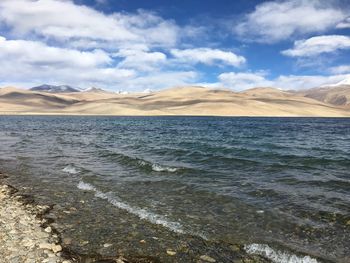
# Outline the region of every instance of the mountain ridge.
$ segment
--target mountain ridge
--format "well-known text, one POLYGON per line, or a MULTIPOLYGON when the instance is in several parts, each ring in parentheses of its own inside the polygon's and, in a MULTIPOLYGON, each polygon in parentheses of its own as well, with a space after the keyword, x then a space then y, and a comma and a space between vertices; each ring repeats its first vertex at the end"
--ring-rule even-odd
POLYGON ((30 88, 31 91, 35 91, 53 93, 60 93, 75 92, 79 92, 82 90, 75 88, 74 88, 68 85, 55 85, 43 84, 41 85, 30 88))
POLYGON ((147 116, 162 115, 160 116, 173 115, 186 116, 190 115, 199 116, 282 116, 295 117, 299 116, 338 117, 350 117, 350 109, 342 105, 334 105, 320 97, 314 98, 308 93, 285 91, 269 87, 252 89, 241 92, 235 92, 225 89, 216 89, 194 86, 181 86, 148 93, 139 93, 121 94, 109 92, 60 92, 56 93, 42 92, 13 88, 6 88, 0 89, 0 114, 46 114, 69 115, 104 115, 123 116, 128 115, 147 116))

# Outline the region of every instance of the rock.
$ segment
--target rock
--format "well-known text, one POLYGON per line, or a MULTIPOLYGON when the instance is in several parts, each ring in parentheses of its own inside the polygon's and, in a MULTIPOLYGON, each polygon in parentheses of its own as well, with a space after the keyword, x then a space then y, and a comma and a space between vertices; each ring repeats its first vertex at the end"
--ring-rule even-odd
POLYGON ((42 213, 51 209, 49 206, 38 206, 28 201, 29 199, 22 196, 12 196, 16 191, 9 187, 4 187, 0 184, 0 262, 23 263, 34 263, 38 262, 57 263, 73 263, 62 258, 60 251, 62 251, 61 245, 56 244, 59 240, 59 236, 53 233, 52 227, 46 225, 48 220, 45 219, 41 220, 42 213), (47 226, 44 230, 43 225, 47 226))
POLYGON ((176 251, 175 251, 171 249, 167 249, 166 253, 171 256, 172 256, 176 255, 176 251))
POLYGON ((199 257, 201 258, 200 259, 204 261, 213 263, 217 261, 213 258, 207 255, 203 255, 199 257))
POLYGON ((70 238, 63 238, 62 242, 63 240, 63 244, 70 245, 72 243, 72 239, 70 238))
POLYGON ((109 247, 113 245, 109 243, 105 243, 103 246, 103 247, 108 248, 109 247))
POLYGON ((139 241, 141 244, 145 244, 147 242, 145 240, 141 240, 139 241))
POLYGON ((61 245, 52 245, 51 248, 54 253, 56 253, 62 251, 62 249, 61 245))
POLYGON ((23 245, 26 247, 34 247, 35 245, 33 240, 28 240, 24 242, 23 241, 23 245))
POLYGON ((240 247, 237 245, 230 245, 230 248, 234 251, 236 251, 234 252, 240 251, 240 247))
POLYGON ((39 248, 44 249, 46 249, 51 250, 51 246, 53 246, 49 243, 41 243, 40 245, 39 243, 39 248))

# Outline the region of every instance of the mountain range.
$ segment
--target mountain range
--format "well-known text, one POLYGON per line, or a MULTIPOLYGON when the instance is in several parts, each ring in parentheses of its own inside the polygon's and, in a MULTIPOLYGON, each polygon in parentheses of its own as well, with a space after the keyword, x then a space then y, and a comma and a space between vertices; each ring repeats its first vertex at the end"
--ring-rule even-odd
POLYGON ((53 93, 61 93, 76 92, 80 92, 81 90, 72 87, 68 85, 58 85, 60 86, 44 84, 43 85, 37 86, 30 89, 32 91, 46 92, 53 93))
POLYGON ((35 114, 80 115, 142 115, 147 116, 156 115, 235 116, 312 116, 335 117, 350 117, 350 85, 341 83, 340 84, 299 91, 286 91, 268 87, 260 87, 238 92, 222 89, 213 89, 196 86, 176 87, 148 93, 131 93, 127 94, 111 92, 96 88, 91 88, 87 90, 82 90, 68 86, 62 86, 42 85, 28 90, 12 87, 0 88, 0 114, 35 114))

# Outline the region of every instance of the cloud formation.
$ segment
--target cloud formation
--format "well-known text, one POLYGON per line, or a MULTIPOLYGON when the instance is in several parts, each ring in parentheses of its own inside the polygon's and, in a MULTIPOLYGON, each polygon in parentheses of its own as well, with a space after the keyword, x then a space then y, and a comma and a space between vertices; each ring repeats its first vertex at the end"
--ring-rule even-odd
POLYGON ((8 40, 5 38, 0 36, 0 59, 7 62, 12 61, 16 61, 19 63, 27 64, 35 66, 47 65, 53 67, 72 67, 85 68, 111 64, 112 60, 106 52, 97 49, 92 51, 80 51, 71 49, 54 47, 48 46, 41 42, 22 40, 8 40))
POLYGON ((259 72, 239 73, 229 72, 220 74, 218 78, 220 82, 215 84, 217 86, 221 86, 233 89, 239 91, 251 88, 258 87, 273 87, 282 89, 287 90, 299 90, 312 88, 327 85, 334 84, 339 82, 347 78, 350 78, 350 74, 340 74, 327 76, 319 75, 282 75, 271 79, 267 78, 266 74, 259 72))
POLYGON ((304 40, 299 40, 294 42, 294 48, 283 51, 282 50, 282 54, 293 57, 309 57, 316 56, 323 53, 329 53, 334 52, 338 50, 345 49, 350 49, 350 37, 346 36, 338 35, 328 35, 324 36, 318 36, 314 37, 304 40))
POLYGON ((242 73, 229 72, 227 73, 223 73, 218 76, 218 78, 222 86, 232 88, 236 90, 243 90, 255 87, 262 87, 273 86, 274 84, 273 82, 266 79, 265 76, 266 75, 264 72, 250 73, 242 73))
POLYGON ((66 48, 51 47, 41 42, 24 40, 8 40, 0 35, 0 77, 3 79, 13 79, 17 82, 43 81, 53 83, 60 81, 64 83, 70 83, 78 86, 81 84, 91 84, 103 82, 109 84, 119 82, 134 76, 135 72, 131 70, 114 67, 112 64, 112 59, 106 52, 97 49, 90 51, 82 51, 66 48))
POLYGON ((141 71, 149 71, 154 70, 161 66, 166 62, 167 58, 166 54, 159 52, 149 52, 144 50, 132 49, 122 49, 112 55, 115 57, 120 57, 124 59, 118 64, 119 67, 137 69, 141 71))
POLYGON ((348 17, 348 18, 338 24, 337 24, 336 28, 339 29, 343 29, 350 28, 350 17, 348 17))
POLYGON ((238 67, 245 63, 246 61, 244 57, 235 54, 235 53, 227 51, 223 51, 218 49, 204 48, 197 48, 193 49, 184 49, 186 50, 172 49, 171 54, 181 62, 188 63, 201 63, 209 65, 218 64, 222 63, 231 66, 238 67))
MULTIPOLYGON (((246 13, 234 28, 235 35, 241 38, 232 39, 232 31, 223 26, 219 31, 222 39, 210 34, 219 27, 219 22, 212 26, 198 22, 193 26, 193 20, 181 21, 181 25, 172 19, 165 18, 150 10, 139 10, 132 12, 125 12, 118 10, 108 13, 96 10, 109 1, 91 1, 91 6, 80 5, 71 0, 0 0, 0 9, 0 85, 20 83, 28 87, 42 83, 59 84, 68 84, 84 88, 95 86, 109 89, 137 91, 145 89, 157 89, 171 86, 201 83, 213 87, 224 86, 242 90, 256 86, 301 87, 311 86, 333 80, 347 73, 349 67, 332 65, 327 73, 335 74, 335 78, 318 76, 300 76, 284 74, 279 77, 269 78, 264 69, 268 69, 269 61, 261 61, 255 66, 260 50, 254 46, 249 54, 252 43, 245 44, 244 40, 275 44, 273 56, 280 56, 281 49, 276 43, 283 40, 293 41, 297 37, 337 28, 343 29, 348 27, 349 19, 346 11, 333 6, 330 2, 301 0, 271 1, 256 5, 254 12, 246 13), (248 67, 247 72, 232 72, 234 67, 237 70, 248 67), (255 62, 250 61, 251 56, 255 62)), ((314 61, 321 53, 329 53, 350 48, 349 36, 335 35, 324 35, 296 41, 292 48, 282 51, 282 55, 299 58, 308 58, 314 61)))
POLYGON ((350 74, 350 64, 348 65, 343 65, 332 67, 329 69, 330 73, 335 74, 350 74))
POLYGON ((90 7, 76 4, 69 0, 40 0, 36 1, 26 0, 2 0, 0 4, 0 26, 7 28, 7 39, 0 36, 0 56, 4 65, 1 72, 8 80, 11 76, 16 82, 24 81, 26 77, 29 82, 38 81, 43 82, 66 83, 85 87, 95 85, 110 88, 128 87, 134 89, 142 88, 147 82, 152 88, 152 80, 158 82, 158 77, 152 75, 169 76, 169 82, 163 85, 174 85, 193 78, 195 74, 181 71, 176 72, 167 68, 167 55, 160 50, 166 50, 176 46, 184 38, 200 32, 191 26, 179 27, 174 21, 164 19, 150 11, 140 10, 135 13, 116 12, 107 15, 90 7), (20 67, 21 75, 10 69, 20 67), (44 66, 45 72, 41 71, 44 66), (152 49, 161 49, 156 51, 152 49))
POLYGON ((333 7, 325 1, 319 1, 291 0, 286 1, 269 1, 256 6, 254 11, 244 16, 244 17, 232 30, 242 39, 250 41, 265 43, 273 43, 291 38, 291 37, 301 35, 318 32, 324 32, 325 30, 333 28, 344 20, 346 16, 346 11, 333 7))

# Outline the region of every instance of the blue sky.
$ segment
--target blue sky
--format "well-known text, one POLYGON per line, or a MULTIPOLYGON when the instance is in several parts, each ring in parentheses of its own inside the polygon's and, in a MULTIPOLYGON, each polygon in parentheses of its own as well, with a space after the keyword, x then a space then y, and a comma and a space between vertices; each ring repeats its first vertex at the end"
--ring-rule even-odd
POLYGON ((115 0, 1 0, 0 8, 0 86, 14 85, 26 88, 44 83, 57 84, 67 84, 83 88, 95 86, 111 90, 138 91, 149 89, 154 90, 181 85, 198 85, 228 88, 235 90, 242 90, 259 86, 271 86, 284 89, 301 89, 336 83, 350 77, 350 3, 346 0, 303 0, 249 1, 209 0, 195 1, 175 0, 171 1, 161 0, 154 1, 115 0))

